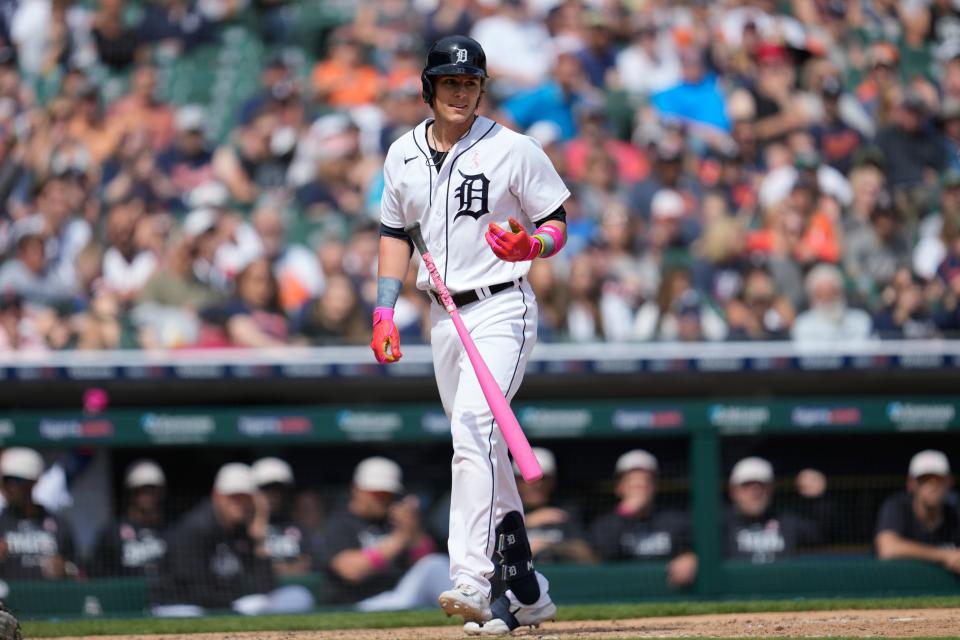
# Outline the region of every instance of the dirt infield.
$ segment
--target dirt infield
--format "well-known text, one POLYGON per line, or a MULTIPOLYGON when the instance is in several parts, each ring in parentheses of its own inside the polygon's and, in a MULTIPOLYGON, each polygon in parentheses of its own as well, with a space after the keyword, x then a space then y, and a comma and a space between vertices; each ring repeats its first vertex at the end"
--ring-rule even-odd
MULTIPOLYGON (((545 640, 578 639, 588 640, 659 637, 812 637, 835 636, 862 637, 960 637, 960 608, 947 609, 850 610, 807 612, 734 614, 673 617, 656 617, 625 620, 567 621, 546 624, 538 630, 517 631, 515 637, 545 640)), ((232 633, 176 634, 170 635, 86 636, 85 640, 383 640, 449 640, 466 637, 458 626, 384 629, 357 629, 319 632, 299 631, 232 633)))

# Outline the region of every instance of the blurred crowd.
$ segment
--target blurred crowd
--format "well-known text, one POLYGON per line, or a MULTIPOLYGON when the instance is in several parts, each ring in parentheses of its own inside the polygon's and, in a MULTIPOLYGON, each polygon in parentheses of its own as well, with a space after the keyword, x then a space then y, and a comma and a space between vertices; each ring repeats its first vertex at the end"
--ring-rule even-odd
MULTIPOLYGON (((165 472, 155 461, 140 458, 125 469, 118 508, 98 529, 87 549, 81 549, 51 486, 58 464, 47 468, 39 452, 11 446, 0 457, 0 574, 7 581, 77 579, 124 576, 146 578, 153 615, 188 616, 229 609, 246 614, 307 611, 320 602, 371 611, 434 607, 439 593, 450 588, 449 561, 444 553, 450 498, 408 488, 398 462, 379 455, 357 463, 344 494, 327 502, 312 488, 300 487, 290 464, 277 457, 263 457, 249 465, 235 461, 221 466, 200 502, 171 517, 165 472), (323 575, 322 587, 308 579, 311 574, 323 575)), ((619 455, 604 486, 610 499, 575 502, 557 492, 557 480, 563 469, 550 449, 533 450, 545 476, 531 484, 518 480, 532 554, 539 567, 549 575, 548 564, 647 561, 661 562, 664 582, 674 589, 690 588, 700 567, 694 540, 695 523, 685 504, 672 504, 663 497, 660 461, 649 451, 634 448, 619 455)), ((793 478, 777 477, 769 460, 751 455, 734 463, 727 477, 727 499, 719 522, 708 529, 720 538, 723 558, 763 564, 808 553, 850 553, 849 516, 832 500, 825 474, 805 468, 793 478)), ((909 459, 904 490, 889 495, 873 514, 872 550, 878 559, 920 559, 960 574, 960 510, 947 455, 927 448, 909 459)))
MULTIPOLYGON (((430 114, 420 97, 419 75, 426 46, 444 34, 469 33, 486 48, 491 78, 481 111, 539 140, 574 194, 566 206, 571 241, 559 257, 535 263, 530 278, 541 303, 541 336, 547 341, 765 340, 832 341, 949 336, 960 327, 960 9, 953 0, 743 0, 668 2, 656 0, 340 0, 341 19, 307 38, 295 37, 299 13, 313 4, 288 0, 6 0, 0 7, 0 350, 19 350, 364 344, 374 296, 382 158, 390 143, 430 114), (159 64, 216 50, 228 32, 263 46, 259 69, 237 68, 235 76, 260 76, 226 113, 213 114, 209 104, 171 104, 159 64)), ((425 341, 426 298, 407 283, 395 316, 406 343, 425 341)))

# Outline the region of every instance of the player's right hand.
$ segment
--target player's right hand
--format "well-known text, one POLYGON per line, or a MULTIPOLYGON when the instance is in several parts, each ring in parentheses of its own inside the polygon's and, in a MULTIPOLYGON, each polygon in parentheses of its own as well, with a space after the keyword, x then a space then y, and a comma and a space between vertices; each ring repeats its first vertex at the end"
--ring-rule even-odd
POLYGON ((402 356, 400 349, 400 340, 398 331, 393 319, 394 309, 386 307, 378 307, 374 310, 373 319, 373 327, 371 347, 378 362, 384 364, 398 361, 402 356))

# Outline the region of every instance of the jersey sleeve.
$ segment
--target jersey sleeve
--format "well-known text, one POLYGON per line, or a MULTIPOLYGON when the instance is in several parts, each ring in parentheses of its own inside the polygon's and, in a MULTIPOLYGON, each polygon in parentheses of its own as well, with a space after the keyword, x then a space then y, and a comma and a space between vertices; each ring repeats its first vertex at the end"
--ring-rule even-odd
POLYGON ((887 499, 882 505, 878 515, 875 534, 885 531, 891 531, 901 536, 905 536, 907 529, 903 511, 900 507, 901 501, 896 494, 887 499))
POLYGON ((381 199, 381 224, 387 227, 402 229, 406 226, 405 218, 401 206, 401 201, 396 182, 398 168, 397 159, 399 152, 396 142, 389 150, 383 166, 383 180, 384 184, 381 199))
POLYGON ((527 136, 521 136, 513 147, 511 157, 514 167, 511 177, 510 189, 519 201, 522 210, 535 224, 558 209, 571 194, 540 145, 533 139, 527 136))

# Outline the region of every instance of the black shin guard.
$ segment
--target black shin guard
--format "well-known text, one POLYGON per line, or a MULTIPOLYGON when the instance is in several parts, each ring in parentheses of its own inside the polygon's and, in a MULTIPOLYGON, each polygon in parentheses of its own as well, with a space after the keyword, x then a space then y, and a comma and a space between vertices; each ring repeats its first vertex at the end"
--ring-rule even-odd
POLYGON ((534 570, 532 554, 522 516, 518 511, 512 511, 506 515, 496 529, 497 537, 497 551, 500 557, 500 575, 507 588, 511 590, 522 604, 533 604, 540 598, 540 590, 534 570))

